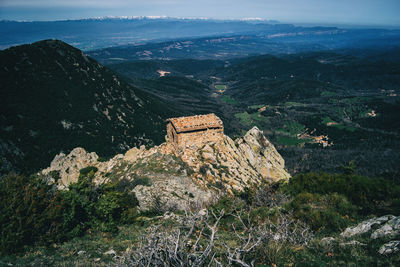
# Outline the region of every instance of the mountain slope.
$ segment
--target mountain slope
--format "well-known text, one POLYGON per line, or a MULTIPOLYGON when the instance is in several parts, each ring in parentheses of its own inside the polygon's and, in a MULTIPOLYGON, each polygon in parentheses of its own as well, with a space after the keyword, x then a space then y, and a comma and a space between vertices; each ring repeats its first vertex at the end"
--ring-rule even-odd
POLYGON ((10 170, 12 165, 19 170, 31 171, 44 166, 59 152, 81 146, 105 156, 109 156, 133 146, 160 143, 163 139, 163 121, 170 113, 158 100, 123 81, 111 71, 85 55, 79 50, 60 41, 48 40, 28 45, 14 47, 0 52, 1 65, 0 70, 1 87, 0 94, 1 108, 0 127, 2 171, 10 170))
POLYGON ((215 113, 224 120, 225 131, 230 137, 239 136, 253 126, 262 129, 267 136, 286 160, 286 165, 291 173, 311 171, 341 172, 341 166, 353 161, 357 162, 357 170, 364 175, 394 177, 399 171, 398 151, 400 138, 399 103, 400 66, 398 62, 399 49, 382 52, 362 49, 349 51, 340 50, 275 56, 266 55, 224 60, 163 60, 132 61, 109 65, 113 70, 130 79, 133 85, 161 97, 166 101, 188 112, 204 113, 204 109, 215 113), (169 72, 165 77, 160 77, 158 70, 169 72))

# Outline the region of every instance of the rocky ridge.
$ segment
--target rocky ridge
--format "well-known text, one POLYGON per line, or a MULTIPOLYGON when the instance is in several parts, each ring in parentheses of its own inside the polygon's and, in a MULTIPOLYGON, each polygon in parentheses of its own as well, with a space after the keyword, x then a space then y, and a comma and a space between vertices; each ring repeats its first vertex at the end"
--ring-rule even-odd
POLYGON ((217 194, 232 193, 236 191, 240 191, 249 186, 291 178, 284 166, 284 160, 259 129, 255 127, 246 133, 246 135, 234 141, 226 135, 221 142, 209 142, 200 147, 195 146, 187 147, 181 151, 175 151, 174 147, 167 142, 149 149, 143 147, 130 149, 124 155, 119 154, 107 161, 101 162, 95 152, 89 153, 81 148, 76 148, 67 155, 62 153, 56 156, 49 167, 41 172, 49 177, 49 181, 56 182, 53 177, 56 172, 59 178, 57 184, 59 189, 67 189, 69 184, 78 181, 79 172, 82 168, 93 166, 98 169, 95 175, 95 182, 99 184, 108 181, 126 181, 135 193, 139 201, 141 209, 146 210, 156 203, 163 203, 163 207, 167 209, 182 209, 188 205, 201 205, 212 200, 217 194))

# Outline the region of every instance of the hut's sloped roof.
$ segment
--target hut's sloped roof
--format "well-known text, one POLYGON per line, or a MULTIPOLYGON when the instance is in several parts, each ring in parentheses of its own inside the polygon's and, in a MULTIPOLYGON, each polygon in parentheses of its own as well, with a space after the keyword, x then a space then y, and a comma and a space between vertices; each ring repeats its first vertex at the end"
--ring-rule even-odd
POLYGON ((223 123, 222 120, 213 113, 204 115, 199 115, 184 117, 180 117, 167 119, 167 122, 171 122, 178 133, 192 131, 205 129, 212 128, 223 127, 223 123))

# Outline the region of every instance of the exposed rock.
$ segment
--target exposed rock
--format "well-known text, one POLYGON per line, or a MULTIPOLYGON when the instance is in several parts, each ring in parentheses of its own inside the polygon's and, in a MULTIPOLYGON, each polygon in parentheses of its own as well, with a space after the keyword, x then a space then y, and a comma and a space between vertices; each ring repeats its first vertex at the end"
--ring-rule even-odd
POLYGON ((235 143, 239 145, 238 147, 250 164, 253 167, 260 173, 263 178, 271 179, 275 181, 277 180, 290 178, 290 176, 284 168, 284 160, 274 147, 265 137, 262 132, 257 127, 253 127, 250 131, 247 132, 245 136, 236 140, 235 143))
POLYGON ((135 147, 129 150, 125 153, 124 160, 132 162, 135 162, 140 156, 141 155, 146 151, 145 146, 141 146, 140 149, 139 149, 135 147))
POLYGON ((81 250, 76 254, 81 255, 86 253, 86 251, 81 250))
POLYGON ((371 235, 371 238, 374 239, 385 237, 393 237, 400 234, 400 216, 399 216, 390 220, 381 227, 373 232, 371 235))
POLYGON ((379 250, 379 253, 383 255, 386 255, 394 253, 400 251, 400 241, 390 241, 390 242, 383 245, 381 247, 379 250))
POLYGON ((170 210, 183 210, 192 205, 200 206, 205 203, 209 203, 213 196, 214 196, 211 191, 201 188, 188 177, 182 176, 171 176, 169 177, 151 178, 151 186, 139 185, 134 188, 135 195, 139 201, 141 210, 161 209, 157 211, 164 212, 170 210))
POLYGON ((41 172, 46 175, 53 171, 58 171, 60 175, 60 180, 59 178, 58 185, 59 189, 63 189, 67 188, 69 184, 78 181, 79 173, 80 169, 97 164, 98 155, 94 152, 88 153, 82 148, 74 148, 67 156, 63 153, 57 154, 51 163, 49 167, 41 172))
POLYGON ((104 255, 116 255, 116 254, 115 250, 112 249, 104 253, 104 255))
POLYGON ((373 218, 362 222, 357 225, 358 226, 353 227, 349 227, 345 229, 345 231, 340 234, 342 237, 346 237, 346 238, 365 233, 371 230, 373 226, 377 225, 381 225, 385 223, 394 218, 396 218, 392 215, 387 215, 377 218, 373 218))
POLYGON ((354 246, 365 246, 367 245, 356 240, 350 240, 352 241, 344 242, 339 243, 340 248, 341 247, 354 246))
POLYGON ((325 237, 321 239, 320 244, 321 246, 325 248, 329 248, 333 246, 333 245, 336 241, 336 239, 332 237, 325 237))
POLYGON ((233 190, 241 191, 247 186, 254 184, 259 184, 263 181, 276 181, 291 178, 284 167, 284 160, 269 141, 265 137, 262 132, 257 127, 253 127, 245 136, 234 141, 227 136, 224 136, 221 142, 212 142, 199 149, 192 149, 188 147, 179 154, 185 162, 195 170, 200 175, 194 175, 194 179, 200 184, 206 186, 213 185, 218 185, 217 187, 223 187, 229 192, 233 190))
POLYGON ((213 141, 206 143, 201 147, 189 146, 182 150, 176 151, 173 146, 167 142, 147 150, 144 146, 130 149, 123 155, 119 154, 106 162, 98 162, 96 153, 87 153, 83 148, 76 148, 67 155, 63 153, 56 156, 49 167, 41 172, 47 176, 52 170, 60 173, 58 184, 59 189, 66 189, 70 183, 78 181, 79 171, 83 168, 94 165, 98 170, 93 178, 96 185, 109 181, 121 181, 128 182, 129 189, 134 191, 142 210, 152 209, 156 203, 164 211, 175 209, 184 209, 190 206, 196 206, 200 209, 203 204, 215 199, 219 194, 230 193, 234 190, 240 191, 249 186, 267 181, 276 181, 282 179, 287 179, 291 176, 284 170, 284 161, 274 147, 264 136, 258 128, 254 127, 245 136, 234 141, 226 135, 218 142, 213 141))

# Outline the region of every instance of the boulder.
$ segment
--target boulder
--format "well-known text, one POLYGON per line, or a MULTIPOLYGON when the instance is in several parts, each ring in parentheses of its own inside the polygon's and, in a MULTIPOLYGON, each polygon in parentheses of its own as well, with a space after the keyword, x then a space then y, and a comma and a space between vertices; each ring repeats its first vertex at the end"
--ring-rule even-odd
POLYGON ((353 227, 349 227, 345 229, 346 230, 339 235, 343 237, 347 238, 369 232, 372 228, 373 226, 377 225, 381 225, 385 223, 394 218, 396 218, 392 215, 387 215, 377 218, 377 217, 367 220, 364 221, 358 224, 357 226, 353 227))
POLYGON ((396 241, 391 241, 381 246, 380 250, 379 248, 379 253, 382 255, 386 255, 394 253, 400 251, 400 241, 396 241))
POLYGON ((376 230, 371 234, 371 238, 374 239, 386 237, 393 237, 400 234, 400 216, 393 218, 383 225, 383 226, 376 230))
POLYGON ((322 238, 319 244, 323 247, 326 248, 331 248, 336 241, 336 239, 332 237, 325 237, 323 238, 322 238))

